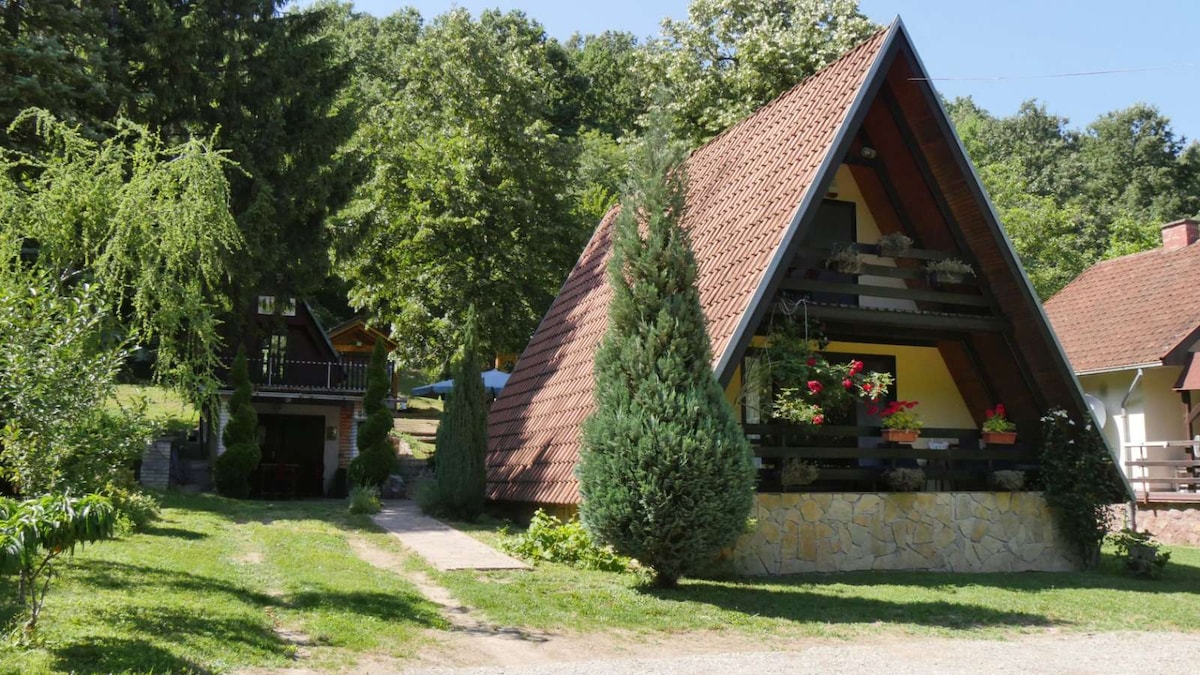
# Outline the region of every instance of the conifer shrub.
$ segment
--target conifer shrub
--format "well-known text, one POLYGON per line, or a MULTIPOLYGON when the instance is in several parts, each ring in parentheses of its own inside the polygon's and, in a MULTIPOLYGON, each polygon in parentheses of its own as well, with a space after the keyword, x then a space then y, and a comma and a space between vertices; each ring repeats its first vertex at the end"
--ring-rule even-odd
POLYGON ((390 389, 386 364, 387 352, 383 342, 379 341, 375 344, 367 372, 367 388, 363 398, 363 408, 366 418, 359 430, 357 438, 358 455, 351 462, 348 473, 352 485, 381 488, 396 467, 396 453, 390 438, 394 423, 392 413, 386 408, 386 398, 390 389))
POLYGON ((473 305, 467 315, 462 353, 452 369, 454 385, 447 398, 436 436, 436 499, 426 499, 440 514, 469 521, 475 519, 482 513, 485 497, 485 459, 487 439, 487 401, 480 373, 481 369, 478 351, 478 322, 473 305))
POLYGON ((228 405, 228 418, 223 435, 225 451, 217 457, 214 467, 214 481, 219 493, 236 498, 247 498, 250 492, 250 478, 261 460, 261 453, 257 438, 257 414, 251 403, 252 387, 249 378, 244 347, 240 347, 231 369, 231 383, 234 390, 228 405))
POLYGON ((753 501, 755 479, 751 450, 711 369, 711 347, 696 285, 697 269, 687 236, 677 221, 684 210, 682 154, 669 139, 660 114, 634 158, 632 177, 616 221, 609 277, 613 292, 608 329, 595 360, 595 413, 584 423, 582 460, 577 470, 582 494, 581 520, 594 538, 653 570, 655 586, 672 587, 682 575, 706 569, 721 549, 732 544, 744 530, 753 501))

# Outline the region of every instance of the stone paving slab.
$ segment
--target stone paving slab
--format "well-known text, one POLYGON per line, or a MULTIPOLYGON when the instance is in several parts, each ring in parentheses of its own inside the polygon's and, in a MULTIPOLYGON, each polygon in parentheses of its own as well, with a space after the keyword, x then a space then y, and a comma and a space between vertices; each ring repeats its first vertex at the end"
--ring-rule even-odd
POLYGON ((422 557, 437 569, 441 571, 467 569, 481 570, 530 569, 527 565, 490 547, 474 538, 422 513, 417 505, 409 500, 386 501, 381 512, 373 517, 374 522, 396 536, 402 544, 422 557))

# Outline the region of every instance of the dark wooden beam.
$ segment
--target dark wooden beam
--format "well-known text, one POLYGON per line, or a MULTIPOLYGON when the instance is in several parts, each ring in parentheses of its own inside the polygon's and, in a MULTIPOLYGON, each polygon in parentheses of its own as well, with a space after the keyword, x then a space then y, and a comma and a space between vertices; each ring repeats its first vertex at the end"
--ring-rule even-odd
POLYGON ((918 329, 940 330, 958 332, 1001 332, 1009 329, 1008 321, 1004 318, 983 316, 921 313, 869 308, 814 305, 809 307, 809 317, 824 321, 849 321, 872 324, 903 330, 918 329))
POLYGON ((945 304, 987 308, 991 307, 989 301, 981 296, 968 294, 910 288, 902 288, 864 284, 800 279, 784 279, 780 288, 787 290, 887 298, 909 300, 916 302, 931 302, 945 304))

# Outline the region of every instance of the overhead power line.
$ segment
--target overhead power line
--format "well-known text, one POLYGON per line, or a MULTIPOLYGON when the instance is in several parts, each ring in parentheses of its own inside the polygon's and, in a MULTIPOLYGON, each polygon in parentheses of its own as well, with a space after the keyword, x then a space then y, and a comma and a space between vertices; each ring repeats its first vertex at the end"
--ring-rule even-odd
POLYGON ((1133 73, 1196 68, 1194 64, 1176 64, 1178 65, 1103 70, 1070 72, 1034 75, 965 76, 959 77, 909 77, 909 81, 994 81, 1032 79, 1045 79, 1133 73))

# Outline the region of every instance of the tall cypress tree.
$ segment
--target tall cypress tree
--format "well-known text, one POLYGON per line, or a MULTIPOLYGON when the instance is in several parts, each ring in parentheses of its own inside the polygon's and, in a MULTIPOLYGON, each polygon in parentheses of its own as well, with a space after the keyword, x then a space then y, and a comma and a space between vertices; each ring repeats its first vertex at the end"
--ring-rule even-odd
POLYGON ((349 478, 355 485, 381 487, 394 469, 396 460, 395 450, 389 438, 393 425, 393 416, 385 405, 389 384, 386 365, 387 353, 384 343, 380 340, 376 342, 367 371, 367 387, 363 400, 363 408, 366 419, 359 431, 357 439, 358 456, 354 458, 349 468, 349 478))
POLYGON ((453 367, 454 387, 448 395, 436 437, 438 506, 446 515, 467 520, 473 520, 483 511, 486 476, 484 462, 487 440, 487 405, 482 381, 478 348, 478 318, 472 305, 467 314, 462 354, 453 367))
POLYGON ((584 422, 582 460, 578 469, 582 495, 581 517, 591 535, 653 569, 657 586, 671 587, 684 575, 711 561, 722 547, 731 545, 743 529, 753 501, 754 477, 750 447, 711 369, 711 347, 696 285, 697 269, 687 234, 677 222, 684 209, 684 177, 679 146, 670 140, 664 114, 654 113, 645 139, 634 155, 631 176, 616 222, 609 281, 613 291, 608 330, 595 359, 595 413, 584 422))
POLYGON ((225 451, 216 459, 214 477, 218 491, 227 496, 241 498, 249 496, 250 489, 249 478, 261 460, 261 453, 257 439, 257 414, 251 402, 252 388, 248 374, 247 362, 244 347, 240 347, 231 368, 231 383, 234 389, 228 405, 228 418, 223 435, 225 451))

